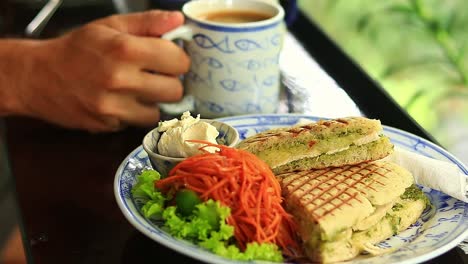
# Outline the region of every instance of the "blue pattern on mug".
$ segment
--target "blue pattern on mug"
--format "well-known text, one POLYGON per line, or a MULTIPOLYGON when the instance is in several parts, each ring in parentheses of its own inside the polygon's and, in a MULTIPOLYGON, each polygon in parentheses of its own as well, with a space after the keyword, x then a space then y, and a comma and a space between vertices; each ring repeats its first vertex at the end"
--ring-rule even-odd
MULTIPOLYGON (((196 102, 196 104, 202 104, 198 106, 203 106, 207 108, 211 111, 217 113, 222 113, 224 111, 224 107, 214 102, 208 101, 203 101, 199 100, 201 101, 196 102)), ((195 106, 197 107, 197 105, 195 106)))
POLYGON ((220 69, 224 67, 223 63, 219 60, 216 58, 212 56, 203 56, 199 53, 192 53, 191 56, 192 64, 196 66, 199 66, 203 64, 207 64, 210 68, 215 69, 220 69))
POLYGON ((281 34, 275 34, 275 36, 274 34, 272 38, 271 36, 270 42, 273 46, 277 46, 281 45, 282 41, 282 37, 281 34))
POLYGON ((225 80, 221 80, 220 83, 222 87, 226 90, 231 91, 238 91, 242 89, 242 85, 239 81, 231 79, 227 79, 225 80))
POLYGON ((192 71, 189 71, 186 76, 186 78, 191 80, 192 82, 201 83, 207 83, 207 80, 201 77, 196 73, 192 71))
POLYGON ((250 103, 246 103, 244 106, 246 112, 261 112, 262 110, 261 106, 258 104, 250 103))
POLYGON ((269 76, 262 81, 262 84, 266 86, 271 86, 277 83, 278 79, 278 76, 274 75, 273 76, 269 76))
POLYGON ((233 53, 234 51, 229 48, 229 37, 227 36, 223 39, 217 42, 213 40, 208 36, 204 34, 199 33, 194 35, 193 38, 194 41, 200 48, 209 49, 215 48, 224 53, 233 53))
POLYGON ((242 39, 235 41, 234 44, 240 51, 250 51, 258 49, 265 49, 260 44, 253 40, 249 39, 242 39))
POLYGON ((260 69, 262 67, 262 63, 260 61, 253 59, 248 59, 248 60, 240 62, 239 65, 241 67, 243 67, 251 71, 255 71, 260 69))
POLYGON ((223 68, 223 63, 217 59, 213 57, 208 57, 203 61, 206 61, 209 66, 215 69, 219 69, 223 68))

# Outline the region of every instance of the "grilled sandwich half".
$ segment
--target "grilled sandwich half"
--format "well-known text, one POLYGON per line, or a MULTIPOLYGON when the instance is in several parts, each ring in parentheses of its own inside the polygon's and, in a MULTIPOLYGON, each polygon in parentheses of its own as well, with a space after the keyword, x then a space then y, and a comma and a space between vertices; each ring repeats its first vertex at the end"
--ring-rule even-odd
POLYGON ((299 170, 317 169, 329 167, 336 167, 370 161, 384 158, 393 151, 393 146, 388 137, 382 134, 383 129, 379 120, 362 117, 349 117, 329 120, 321 120, 317 122, 304 125, 267 130, 252 136, 240 142, 237 148, 246 150, 254 154, 267 163, 275 174, 299 170))
POLYGON ((414 180, 410 172, 394 163, 379 161, 370 162, 325 169, 290 172, 276 175, 281 184, 287 210, 294 215, 307 256, 314 262, 334 262, 348 260, 365 251, 372 254, 379 254, 385 252, 374 245, 379 242, 406 229, 419 218, 428 203, 428 199, 420 189, 414 185, 414 180))

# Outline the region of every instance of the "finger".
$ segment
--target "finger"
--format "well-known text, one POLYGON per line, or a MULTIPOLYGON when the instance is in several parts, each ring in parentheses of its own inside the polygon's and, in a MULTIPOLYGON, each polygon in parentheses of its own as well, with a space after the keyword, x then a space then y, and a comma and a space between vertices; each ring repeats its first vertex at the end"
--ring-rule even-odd
POLYGON ((28 115, 70 129, 81 129, 93 132, 103 132, 116 131, 120 126, 120 122, 117 118, 107 115, 98 114, 94 111, 90 110, 78 101, 72 100, 67 100, 64 96, 66 103, 64 103, 63 98, 57 103, 49 100, 43 101, 39 98, 32 107, 34 111, 28 115), (57 109, 62 109, 59 111, 55 110, 57 109), (46 105, 42 104, 46 102, 46 105))
POLYGON ((66 121, 69 124, 64 126, 70 126, 74 128, 80 128, 94 133, 103 132, 112 132, 120 130, 122 128, 122 124, 120 120, 114 116, 108 115, 99 115, 94 112, 90 111, 87 109, 82 109, 82 115, 77 117, 71 121, 70 120, 66 121))
POLYGON ((141 126, 156 126, 160 116, 159 108, 155 105, 149 105, 139 102, 136 97, 130 96, 127 94, 121 93, 123 94, 117 94, 109 95, 109 98, 112 110, 109 110, 115 114, 111 115, 118 118, 121 122, 141 126))
POLYGON ((136 35, 157 37, 183 24, 184 22, 184 17, 180 11, 169 11, 153 10, 151 11, 140 12, 123 15, 114 15, 97 21, 96 23, 104 24, 121 32, 136 35))
POLYGON ((72 119, 68 118, 68 119, 52 117, 44 118, 44 120, 51 122, 70 129, 81 129, 86 130, 93 133, 102 132, 112 132, 120 130, 122 126, 121 122, 117 118, 113 117, 99 117, 94 114, 96 113, 90 113, 84 116, 76 116, 72 119))
POLYGON ((158 38, 140 37, 129 35, 120 35, 119 37, 114 39, 113 53, 118 59, 126 61, 139 66, 143 69, 166 74, 177 75, 187 72, 190 66, 190 60, 187 54, 181 48, 171 41, 165 40, 158 38))
POLYGON ((174 102, 178 101, 182 98, 183 94, 183 86, 181 82, 177 77, 169 76, 158 74, 153 74, 146 72, 138 72, 128 79, 128 84, 119 90, 130 92, 139 98, 146 102, 150 102, 154 103, 159 102, 174 102))
POLYGON ((110 116, 107 116, 103 117, 95 117, 89 124, 87 128, 88 131, 96 133, 99 132, 113 132, 121 130, 123 128, 123 124, 122 123, 118 118, 110 116))
POLYGON ((159 121, 160 116, 159 109, 154 105, 151 106, 135 102, 135 105, 129 105, 126 111, 122 113, 120 118, 124 122, 135 125, 140 126, 157 126, 157 122, 159 121))

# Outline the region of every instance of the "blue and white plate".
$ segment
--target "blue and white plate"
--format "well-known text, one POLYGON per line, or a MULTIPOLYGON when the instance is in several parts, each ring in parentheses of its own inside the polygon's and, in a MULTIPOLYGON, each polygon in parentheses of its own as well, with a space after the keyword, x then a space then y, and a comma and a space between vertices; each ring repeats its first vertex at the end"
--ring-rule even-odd
MULTIPOLYGON (((455 247, 468 236, 468 204, 435 190, 423 186, 423 190, 427 195, 434 206, 424 212, 418 221, 405 231, 382 242, 378 246, 385 248, 395 248, 394 252, 378 256, 359 256, 348 263, 419 263, 436 257, 455 247)), ((160 229, 157 225, 146 219, 139 213, 138 206, 132 198, 130 190, 136 180, 136 175, 142 168, 151 166, 146 153, 140 145, 124 159, 116 172, 114 184, 114 191, 117 202, 124 215, 133 226, 150 238, 180 253, 208 263, 226 263, 233 264, 234 262, 211 253, 190 243, 176 239, 160 229)), ((256 133, 267 129, 293 125, 304 118, 316 121, 319 117, 291 114, 273 114, 269 115, 250 115, 230 117, 219 119, 234 126, 239 132, 241 140, 256 133)), ((396 146, 432 158, 450 162, 458 166, 461 172, 468 176, 468 168, 452 155, 440 147, 428 141, 417 136, 395 128, 384 126, 384 132, 396 146)))

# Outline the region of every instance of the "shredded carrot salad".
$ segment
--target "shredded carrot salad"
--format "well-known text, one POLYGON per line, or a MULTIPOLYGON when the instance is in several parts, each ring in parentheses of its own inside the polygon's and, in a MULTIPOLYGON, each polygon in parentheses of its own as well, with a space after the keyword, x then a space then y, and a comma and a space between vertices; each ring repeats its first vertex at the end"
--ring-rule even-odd
POLYGON ((205 201, 209 199, 217 200, 222 204, 231 208, 231 215, 227 220, 230 225, 234 226, 234 235, 240 248, 245 249, 247 243, 252 242, 264 243, 268 242, 277 244, 286 256, 296 256, 301 250, 295 233, 296 227, 291 215, 284 210, 282 203, 281 188, 273 173, 267 164, 254 155, 246 151, 198 140, 190 140, 193 142, 206 144, 202 149, 210 146, 219 148, 219 152, 213 153, 206 152, 202 154, 190 157, 181 162, 170 171, 169 176, 156 182, 156 187, 163 192, 174 192, 182 188, 190 189, 199 194, 201 199, 205 201))

